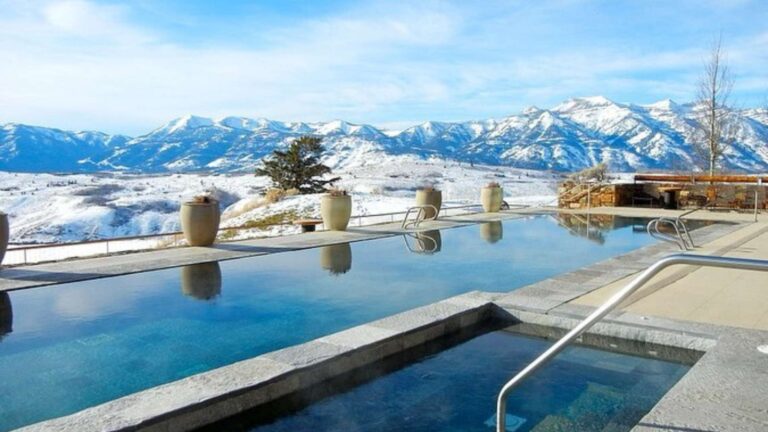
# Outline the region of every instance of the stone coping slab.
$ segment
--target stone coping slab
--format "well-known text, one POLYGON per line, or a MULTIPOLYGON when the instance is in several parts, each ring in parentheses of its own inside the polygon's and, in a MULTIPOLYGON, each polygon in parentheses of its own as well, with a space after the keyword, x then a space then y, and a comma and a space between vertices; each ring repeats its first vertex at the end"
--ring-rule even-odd
POLYGON ((340 243, 353 242, 388 237, 426 230, 455 228, 483 222, 521 218, 526 216, 508 212, 498 213, 477 213, 445 217, 434 221, 423 222, 418 229, 402 230, 399 224, 386 224, 358 227, 351 227, 346 231, 323 231, 276 237, 231 242, 217 243, 210 247, 185 247, 155 250, 90 258, 76 259, 42 264, 5 268, 0 268, 0 292, 123 275, 215 261, 221 261, 317 247, 340 243))

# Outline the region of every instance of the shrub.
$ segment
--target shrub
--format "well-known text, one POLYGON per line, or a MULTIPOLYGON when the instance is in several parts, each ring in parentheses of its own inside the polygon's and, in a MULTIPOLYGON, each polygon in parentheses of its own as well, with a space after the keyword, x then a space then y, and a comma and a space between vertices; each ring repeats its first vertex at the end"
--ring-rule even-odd
POLYGON ((340 177, 324 180, 323 176, 331 173, 331 168, 319 162, 323 151, 320 137, 302 136, 291 143, 287 151, 275 150, 270 158, 263 161, 263 167, 256 169, 255 174, 268 176, 277 187, 284 190, 295 189, 302 193, 316 193, 323 192, 325 186, 337 181, 340 177))

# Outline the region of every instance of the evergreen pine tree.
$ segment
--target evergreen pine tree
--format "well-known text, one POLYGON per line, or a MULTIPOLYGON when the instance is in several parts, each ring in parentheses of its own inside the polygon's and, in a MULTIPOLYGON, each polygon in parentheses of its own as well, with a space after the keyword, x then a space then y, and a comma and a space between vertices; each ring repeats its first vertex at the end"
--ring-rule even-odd
POLYGON ((322 138, 309 136, 302 136, 292 142, 286 151, 275 150, 270 158, 263 160, 263 167, 255 169, 255 175, 262 175, 270 177, 275 186, 285 190, 295 189, 304 194, 321 192, 325 190, 325 186, 339 180, 339 176, 325 181, 322 177, 326 174, 331 173, 331 169, 319 161, 323 148, 321 144, 322 138))

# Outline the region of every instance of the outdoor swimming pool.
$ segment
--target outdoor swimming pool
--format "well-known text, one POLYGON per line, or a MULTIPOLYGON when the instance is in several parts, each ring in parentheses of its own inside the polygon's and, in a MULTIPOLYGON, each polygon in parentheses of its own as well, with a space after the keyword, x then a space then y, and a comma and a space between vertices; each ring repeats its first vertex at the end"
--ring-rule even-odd
MULTIPOLYGON (((511 329, 487 333, 462 344, 427 356, 384 375, 324 398, 326 391, 318 387, 321 396, 300 395, 282 400, 229 420, 206 427, 206 432, 219 430, 260 432, 327 431, 367 432, 392 431, 433 431, 494 432, 496 397, 503 383, 551 345, 551 340, 517 334, 511 329), (316 401, 306 406, 307 397, 316 401)), ((510 395, 507 415, 507 430, 516 432, 537 431, 609 431, 614 432, 629 431, 688 370, 699 355, 681 350, 633 343, 631 351, 645 356, 630 355, 579 346, 569 347, 545 367, 532 376, 510 395), (660 351, 667 357, 679 355, 674 362, 650 357, 660 351)), ((607 337, 599 346, 620 347, 628 342, 607 337)))
POLYGON ((0 294, 0 431, 71 413, 144 389, 318 337, 471 290, 507 291, 638 248, 653 241, 639 228, 642 222, 618 218, 610 224, 614 229, 587 230, 573 223, 565 230, 549 215, 423 233, 413 237, 398 237, 177 268, 0 294))

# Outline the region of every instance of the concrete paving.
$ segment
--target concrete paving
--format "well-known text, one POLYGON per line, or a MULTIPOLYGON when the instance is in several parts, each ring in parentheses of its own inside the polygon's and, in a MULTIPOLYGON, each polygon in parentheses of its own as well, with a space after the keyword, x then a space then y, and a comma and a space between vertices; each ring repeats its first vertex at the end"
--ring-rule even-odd
MULTIPOLYGON (((768 330, 768 273, 684 266, 677 268, 670 268, 657 275, 651 282, 628 299, 622 306, 623 310, 641 315, 666 317, 675 319, 761 330, 768 330)), ((707 255, 768 259, 768 222, 761 221, 745 225, 735 231, 698 247, 692 253, 707 255)), ((637 275, 633 274, 572 300, 573 304, 599 306, 637 275)))

